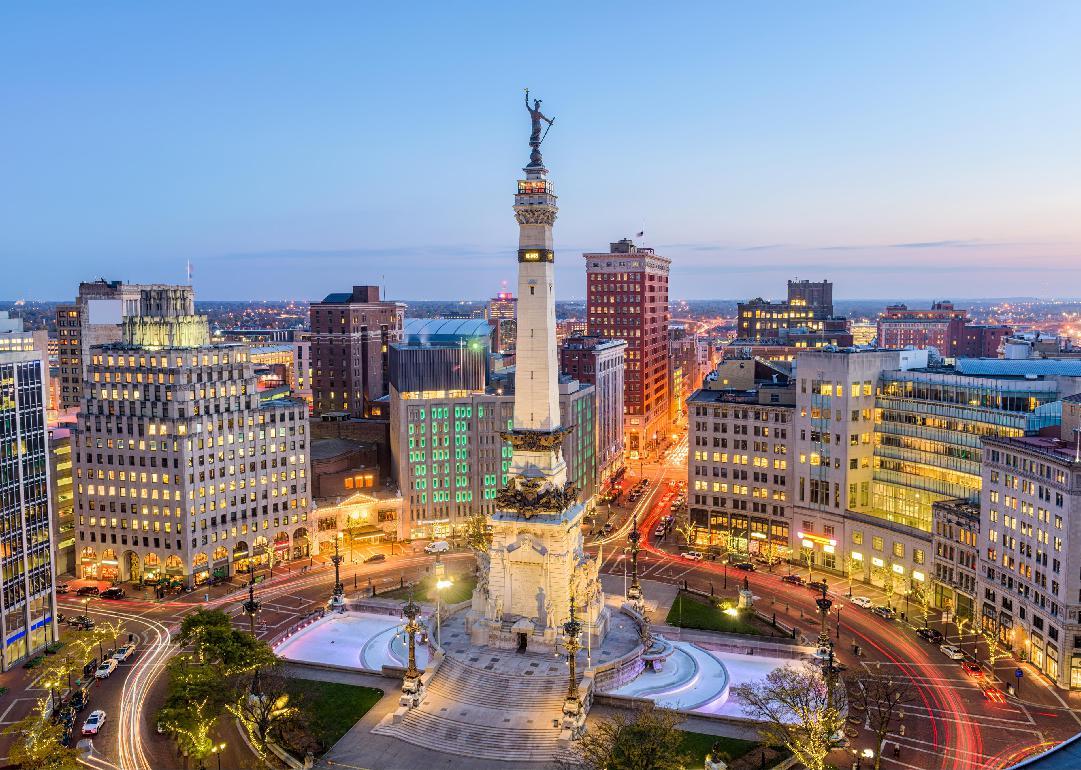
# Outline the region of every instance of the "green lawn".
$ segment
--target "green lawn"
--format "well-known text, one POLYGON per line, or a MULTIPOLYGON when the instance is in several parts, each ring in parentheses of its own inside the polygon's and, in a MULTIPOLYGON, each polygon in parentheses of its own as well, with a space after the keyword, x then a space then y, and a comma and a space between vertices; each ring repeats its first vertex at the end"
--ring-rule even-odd
POLYGON ((734 633, 769 636, 773 635, 768 625, 760 622, 750 613, 742 611, 737 615, 728 615, 707 598, 680 591, 665 620, 670 625, 687 628, 734 633))
POLYGON ((746 754, 760 744, 756 742, 700 733, 684 731, 681 748, 692 756, 691 767, 702 767, 706 755, 712 748, 715 743, 719 743, 721 751, 727 753, 731 761, 746 754))
POLYGON ((287 689, 292 697, 304 704, 305 714, 311 734, 328 750, 369 710, 383 697, 383 691, 372 688, 330 682, 291 678, 287 682, 287 689))
MULTIPOLYGON (((452 585, 442 590, 440 599, 446 604, 455 604, 470 599, 476 584, 475 577, 471 574, 449 576, 452 581, 452 585)), ((435 603, 434 576, 425 576, 415 588, 414 598, 419 602, 435 603)), ((381 596, 406 600, 410 594, 411 587, 407 586, 382 593, 381 596)))

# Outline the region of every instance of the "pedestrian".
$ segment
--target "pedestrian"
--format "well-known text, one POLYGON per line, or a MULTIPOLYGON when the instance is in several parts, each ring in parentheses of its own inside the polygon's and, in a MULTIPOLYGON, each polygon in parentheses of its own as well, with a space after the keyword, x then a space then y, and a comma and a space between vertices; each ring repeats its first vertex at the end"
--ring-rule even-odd
POLYGON ((906 736, 905 735, 905 726, 903 722, 899 725, 899 735, 902 737, 906 736))
POLYGON ((893 745, 893 756, 896 760, 900 755, 900 748, 899 744, 895 742, 893 745))

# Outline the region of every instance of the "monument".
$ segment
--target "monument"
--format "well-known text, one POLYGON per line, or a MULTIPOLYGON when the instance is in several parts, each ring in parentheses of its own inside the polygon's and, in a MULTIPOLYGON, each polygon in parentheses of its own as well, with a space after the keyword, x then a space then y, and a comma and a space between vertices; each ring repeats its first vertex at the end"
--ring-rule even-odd
POLYGON ((584 645, 598 645, 608 630, 609 615, 599 583, 597 561, 585 554, 581 524, 585 507, 568 475, 560 446, 571 427, 560 424, 559 373, 555 333, 553 225, 557 214, 556 198, 539 148, 554 120, 543 115, 538 99, 530 106, 528 89, 525 103, 531 119, 530 161, 517 185, 513 212, 519 225, 518 272, 518 314, 513 424, 501 437, 511 445, 513 453, 506 485, 496 496, 497 512, 488 517, 492 535, 490 549, 480 557, 480 574, 466 625, 473 644, 523 651, 554 652, 564 643, 564 625, 571 621, 571 602, 576 606, 575 618, 585 636, 584 645))

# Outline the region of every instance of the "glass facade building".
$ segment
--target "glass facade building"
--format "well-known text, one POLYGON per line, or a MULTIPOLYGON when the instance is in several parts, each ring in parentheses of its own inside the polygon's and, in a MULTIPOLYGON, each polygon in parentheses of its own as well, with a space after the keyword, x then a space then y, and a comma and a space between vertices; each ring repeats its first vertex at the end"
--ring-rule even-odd
POLYGON ((2 590, 0 594, 0 634, 3 640, 2 667, 5 671, 18 661, 39 650, 57 638, 55 618, 54 569, 51 544, 49 462, 46 428, 45 374, 39 357, 34 352, 0 353, 0 523, 0 565, 2 569, 2 590))
POLYGON ((884 372, 879 380, 876 398, 873 495, 873 514, 894 522, 925 531, 931 531, 933 503, 951 499, 963 499, 977 503, 981 486, 982 439, 986 437, 1018 437, 1058 423, 1061 415, 1054 403, 1061 397, 1057 381, 1046 379, 961 376, 952 371, 912 370, 884 372))

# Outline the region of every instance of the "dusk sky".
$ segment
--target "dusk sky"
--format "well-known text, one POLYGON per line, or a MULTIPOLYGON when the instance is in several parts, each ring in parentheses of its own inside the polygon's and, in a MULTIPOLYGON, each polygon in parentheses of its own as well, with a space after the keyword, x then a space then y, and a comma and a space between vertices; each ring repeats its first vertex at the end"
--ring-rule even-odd
POLYGON ((71 299, 80 279, 182 282, 190 258, 200 299, 318 298, 356 284, 383 283, 393 299, 481 299, 515 276, 514 182, 528 159, 529 124, 521 90, 527 85, 556 121, 542 149, 562 208, 555 229, 559 298, 584 296, 582 253, 644 230, 643 243, 672 258, 672 298, 777 297, 789 277, 835 280, 835 297, 1081 296, 1081 3, 584 3, 9 3, 0 8, 0 174, 0 299, 71 299))

